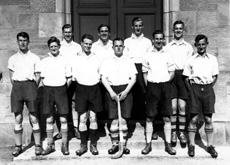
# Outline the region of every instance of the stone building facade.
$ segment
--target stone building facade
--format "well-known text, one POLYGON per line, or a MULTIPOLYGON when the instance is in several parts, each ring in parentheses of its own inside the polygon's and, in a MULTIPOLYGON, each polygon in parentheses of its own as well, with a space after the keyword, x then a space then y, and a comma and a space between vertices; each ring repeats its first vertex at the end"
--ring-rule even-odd
MULTIPOLYGON (((21 31, 25 31, 29 33, 31 38, 30 49, 42 58, 48 51, 46 41, 51 36, 58 36, 61 40, 61 27, 66 23, 71 23, 71 0, 0 0, 0 71, 2 74, 2 78, 0 82, 0 134, 0 142, 8 145, 12 144, 13 139, 11 137, 6 140, 6 136, 13 133, 14 116, 10 111, 10 99, 11 85, 9 79, 9 75, 7 66, 9 57, 17 51, 18 47, 16 41, 16 34, 21 31)), ((219 126, 217 131, 222 131, 227 138, 225 138, 225 143, 230 144, 230 123, 229 125, 230 117, 230 91, 230 30, 230 4, 229 0, 163 0, 163 29, 166 35, 167 41, 171 40, 172 36, 172 25, 174 21, 179 19, 184 21, 186 25, 185 39, 192 44, 193 44, 195 36, 200 33, 207 35, 209 38, 209 42, 208 51, 213 54, 217 55, 219 64, 220 73, 217 84, 215 85, 216 97, 216 113, 213 119, 218 123, 225 122, 219 126)), ((25 111, 24 113, 29 113, 25 111)))

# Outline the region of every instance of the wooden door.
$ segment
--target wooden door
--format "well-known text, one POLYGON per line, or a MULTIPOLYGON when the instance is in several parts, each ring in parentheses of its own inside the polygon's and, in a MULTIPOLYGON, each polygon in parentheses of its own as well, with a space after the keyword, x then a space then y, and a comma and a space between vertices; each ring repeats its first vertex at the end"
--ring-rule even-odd
POLYGON ((144 32, 145 36, 151 39, 151 35, 154 30, 159 29, 163 30, 163 25, 162 21, 163 13, 162 14, 163 8, 163 4, 162 0, 72 0, 72 24, 74 28, 74 40, 79 42, 82 35, 86 33, 92 34, 95 38, 95 42, 98 38, 97 33, 97 29, 100 24, 108 24, 111 28, 111 39, 114 39, 116 37, 120 37, 124 39, 130 36, 132 31, 131 26, 131 22, 134 17, 139 16, 144 20, 144 32))

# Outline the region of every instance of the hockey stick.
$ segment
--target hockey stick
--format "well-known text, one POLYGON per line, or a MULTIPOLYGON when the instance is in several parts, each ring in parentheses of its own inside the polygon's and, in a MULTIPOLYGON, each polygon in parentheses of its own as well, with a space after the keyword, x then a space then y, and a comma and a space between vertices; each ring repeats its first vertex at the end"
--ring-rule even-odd
POLYGON ((119 144, 119 150, 116 154, 112 155, 111 159, 112 157, 112 159, 116 159, 120 158, 123 154, 124 148, 124 141, 122 128, 122 124, 121 111, 120 102, 119 97, 117 102, 118 112, 118 116, 119 132, 119 139, 120 137, 119 144))

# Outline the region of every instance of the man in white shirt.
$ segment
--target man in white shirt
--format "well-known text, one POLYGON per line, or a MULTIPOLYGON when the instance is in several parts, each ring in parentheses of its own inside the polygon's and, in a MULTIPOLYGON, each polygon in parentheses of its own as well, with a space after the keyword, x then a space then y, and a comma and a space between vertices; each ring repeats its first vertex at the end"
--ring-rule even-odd
MULTIPOLYGON (((72 26, 69 24, 65 24, 62 28, 63 40, 61 41, 60 54, 63 56, 70 62, 74 59, 75 56, 80 55, 78 54, 82 52, 81 45, 73 41, 73 39, 72 26)), ((70 85, 70 86, 67 91, 68 95, 69 111, 68 122, 69 120, 72 124, 73 122, 73 135, 78 139, 80 139, 80 134, 78 128, 79 122, 78 118, 79 118, 78 112, 75 111, 74 93, 76 85, 76 82, 74 80, 70 85)), ((60 133, 57 137, 57 138, 61 138, 60 133)))
POLYGON ((10 57, 8 63, 8 67, 10 71, 10 79, 12 84, 11 101, 11 110, 15 115, 15 125, 14 129, 15 143, 15 148, 11 154, 15 157, 22 153, 22 137, 23 129, 22 125, 23 119, 23 109, 25 103, 29 111, 29 118, 32 126, 35 143, 35 154, 40 156, 42 151, 41 142, 41 134, 40 127, 38 122, 37 105, 37 87, 40 81, 40 68, 38 67, 40 62, 40 58, 29 50, 29 44, 30 42, 28 33, 24 32, 17 33, 17 41, 19 49, 18 53, 17 53, 10 57))
POLYGON ((172 103, 173 115, 171 116, 172 126, 172 130, 171 141, 174 145, 177 141, 177 127, 178 125, 179 133, 179 139, 182 144, 186 144, 187 143, 187 139, 185 135, 186 115, 186 102, 188 98, 188 94, 183 78, 182 73, 186 62, 188 58, 192 56, 193 52, 193 48, 192 47, 189 43, 184 40, 183 35, 185 27, 184 22, 180 21, 176 21, 173 26, 174 38, 171 42, 166 45, 165 50, 169 52, 172 56, 173 60, 175 64, 175 76, 172 81, 172 103))

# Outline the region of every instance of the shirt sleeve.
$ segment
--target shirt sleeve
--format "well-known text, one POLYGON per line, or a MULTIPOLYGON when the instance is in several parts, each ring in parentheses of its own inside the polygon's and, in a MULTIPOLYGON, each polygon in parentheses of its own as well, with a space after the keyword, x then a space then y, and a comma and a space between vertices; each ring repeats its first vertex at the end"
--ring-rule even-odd
POLYGON ((190 61, 192 60, 188 60, 185 65, 183 72, 183 75, 189 77, 191 76, 191 70, 192 72, 191 63, 190 61))
POLYGON ((129 66, 130 70, 130 77, 136 74, 137 74, 137 70, 135 64, 130 60, 129 59, 129 64, 130 68, 129 66))
POLYGON ((213 71, 212 75, 214 76, 219 74, 219 71, 217 59, 214 55, 214 59, 213 62, 214 60, 213 64, 214 62, 213 67, 213 71))
POLYGON ((175 71, 175 66, 174 62, 172 58, 172 55, 168 53, 168 60, 169 58, 168 63, 168 71, 175 71))
POLYGON ((11 56, 8 61, 8 68, 9 70, 14 71, 13 57, 11 56))
POLYGON ((149 66, 147 58, 147 54, 145 55, 144 56, 142 62, 142 72, 148 72, 149 68, 149 66))
POLYGON ((41 61, 39 57, 38 57, 35 62, 35 73, 37 73, 41 72, 41 61))

